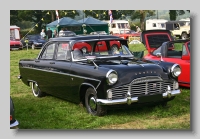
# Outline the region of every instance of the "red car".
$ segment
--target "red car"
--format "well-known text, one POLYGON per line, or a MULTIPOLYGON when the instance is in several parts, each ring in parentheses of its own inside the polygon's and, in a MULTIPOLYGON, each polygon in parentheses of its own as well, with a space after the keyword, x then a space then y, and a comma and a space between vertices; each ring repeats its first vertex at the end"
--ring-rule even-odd
MULTIPOLYGON (((93 48, 90 46, 91 45, 85 42, 79 42, 81 43, 76 43, 73 48, 75 49, 76 48, 80 49, 84 52, 82 53, 87 53, 92 51, 91 49, 93 48)), ((102 41, 97 43, 98 47, 96 47, 96 49, 98 48, 98 50, 95 51, 105 51, 107 50, 107 46, 105 42, 106 41, 102 41)), ((110 44, 111 48, 115 50, 120 48, 120 42, 118 41, 110 41, 110 44)), ((64 45, 63 43, 63 48, 64 50, 66 46, 67 47, 68 44, 64 45)))
POLYGON ((179 85, 182 86, 186 87, 190 87, 190 40, 173 40, 175 39, 171 36, 171 32, 167 30, 152 30, 150 31, 143 31, 141 36, 141 40, 144 44, 146 47, 149 53, 142 58, 145 60, 151 59, 150 60, 162 61, 160 62, 165 61, 179 64, 181 68, 181 74, 178 78, 179 85))
POLYGON ((118 33, 116 34, 112 34, 115 36, 117 36, 124 39, 128 39, 130 37, 140 37, 141 33, 138 33, 132 30, 123 30, 125 31, 120 31, 119 35, 118 33))
POLYGON ((21 42, 19 41, 21 40, 16 40, 12 37, 10 37, 10 50, 18 50, 23 48, 23 46, 21 42))

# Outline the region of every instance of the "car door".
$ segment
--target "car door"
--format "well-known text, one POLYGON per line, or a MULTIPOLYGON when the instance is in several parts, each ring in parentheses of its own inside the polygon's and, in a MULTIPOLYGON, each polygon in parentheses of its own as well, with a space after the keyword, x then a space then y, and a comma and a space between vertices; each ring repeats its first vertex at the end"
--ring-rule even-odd
MULTIPOLYGON (((177 54, 173 56, 174 55, 169 55, 170 50, 168 50, 167 55, 165 58, 163 58, 164 61, 176 63, 180 65, 182 73, 181 74, 178 78, 180 84, 181 83, 186 84, 190 84, 190 52, 187 46, 187 43, 183 43, 185 44, 179 45, 179 51, 178 51, 180 54, 181 55, 177 54)), ((173 49, 176 49, 176 45, 175 48, 173 49)))
POLYGON ((52 94, 53 94, 58 97, 69 100, 71 100, 71 91, 70 74, 70 70, 72 62, 71 61, 71 55, 69 47, 69 43, 67 42, 57 42, 55 53, 54 61, 53 59, 50 63, 51 70, 52 72, 51 76, 52 84, 51 88, 52 90, 52 94))
POLYGON ((54 80, 52 80, 54 77, 55 72, 51 66, 55 64, 54 55, 56 49, 56 45, 58 45, 54 42, 49 42, 51 43, 46 44, 44 48, 41 52, 39 56, 34 62, 34 68, 37 69, 37 73, 36 71, 35 76, 37 76, 36 81, 37 82, 39 86, 42 91, 47 93, 48 94, 52 94, 53 96, 54 88, 53 90, 54 84, 54 80))

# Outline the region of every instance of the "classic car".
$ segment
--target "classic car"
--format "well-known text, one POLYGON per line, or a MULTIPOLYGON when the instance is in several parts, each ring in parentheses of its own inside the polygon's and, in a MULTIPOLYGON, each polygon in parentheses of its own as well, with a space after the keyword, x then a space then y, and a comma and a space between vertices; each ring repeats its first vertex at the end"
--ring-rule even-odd
POLYGON ((181 72, 180 66, 177 64, 166 62, 141 61, 134 58, 134 57, 128 48, 127 40, 111 35, 86 35, 80 36, 51 38, 42 48, 36 59, 20 59, 19 64, 19 69, 20 73, 18 77, 24 84, 32 88, 32 92, 35 97, 44 97, 46 94, 61 98, 71 102, 84 104, 88 113, 97 116, 102 116, 106 114, 109 109, 116 108, 127 108, 145 104, 157 104, 166 105, 168 101, 172 100, 181 93, 177 80, 177 78, 181 72), (85 53, 82 52, 81 47, 77 47, 81 42, 89 44, 91 48, 85 53), (120 50, 113 49, 110 45, 110 41, 116 41, 120 42, 120 50), (103 40, 106 45, 99 45, 103 40), (63 45, 65 45, 65 49, 63 49, 63 45))
POLYGON ((10 96, 10 129, 18 129, 19 128, 18 125, 19 127, 19 123, 15 118, 15 113, 14 104, 12 99, 10 96))
POLYGON ((171 36, 171 32, 167 30, 153 30, 149 31, 143 31, 142 34, 141 40, 145 45, 148 51, 148 54, 143 57, 144 59, 161 61, 172 62, 179 64, 182 72, 178 78, 179 85, 182 86, 186 87, 190 87, 190 40, 174 40, 173 36, 171 36))
POLYGON ((11 36, 10 37, 10 50, 19 50, 23 48, 22 43, 18 40, 17 40, 11 36))
POLYGON ((124 39, 129 39, 129 37, 140 37, 141 33, 133 32, 133 30, 121 30, 120 33, 116 33, 112 35, 120 37, 124 39))
POLYGON ((39 48, 40 49, 43 45, 43 44, 47 42, 45 39, 41 39, 41 36, 39 35, 28 35, 23 39, 21 41, 22 43, 25 48, 27 47, 25 39, 26 40, 28 40, 28 48, 33 48, 31 49, 39 48))

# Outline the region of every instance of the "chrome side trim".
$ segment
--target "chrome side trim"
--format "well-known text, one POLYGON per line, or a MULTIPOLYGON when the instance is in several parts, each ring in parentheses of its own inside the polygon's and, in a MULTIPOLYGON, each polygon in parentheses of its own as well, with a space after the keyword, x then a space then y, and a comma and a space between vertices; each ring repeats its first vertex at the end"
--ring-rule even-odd
POLYGON ((40 69, 36 68, 24 67, 23 68, 33 69, 42 71, 54 73, 59 74, 66 75, 74 77, 76 77, 84 79, 91 80, 99 82, 99 83, 96 88, 98 88, 99 84, 100 86, 101 81, 97 79, 85 77, 83 76, 79 76, 71 74, 58 72, 47 70, 40 69))
POLYGON ((92 84, 86 83, 82 83, 81 86, 83 85, 87 85, 93 88, 97 95, 97 93, 96 89, 92 84))

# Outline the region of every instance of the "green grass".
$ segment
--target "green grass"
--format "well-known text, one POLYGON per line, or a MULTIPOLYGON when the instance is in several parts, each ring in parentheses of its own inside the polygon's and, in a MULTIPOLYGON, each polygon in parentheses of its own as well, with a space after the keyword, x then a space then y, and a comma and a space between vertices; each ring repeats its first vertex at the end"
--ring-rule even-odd
MULTIPOLYGON (((20 59, 25 58, 36 58, 40 50, 30 50, 10 51, 10 94, 13 99, 15 106, 15 111, 16 117, 20 124, 19 128, 22 129, 190 129, 190 89, 185 88, 181 88, 182 93, 173 100, 168 103, 167 107, 156 106, 152 107, 144 107, 128 109, 118 110, 112 110, 108 111, 107 115, 103 117, 98 117, 89 115, 86 111, 85 107, 80 104, 76 104, 60 99, 51 96, 47 96, 42 98, 36 98, 32 95, 31 88, 25 85, 19 80, 16 78, 19 74, 18 63, 20 59)), ((137 51, 144 49, 136 45, 132 46, 131 45, 129 49, 137 51)))

